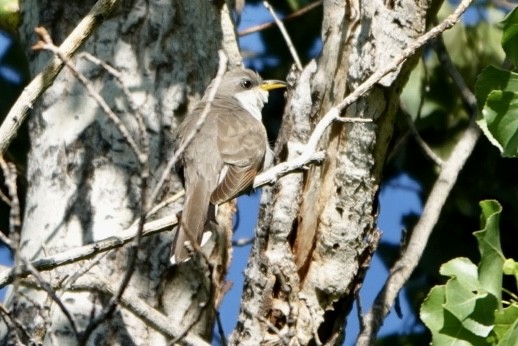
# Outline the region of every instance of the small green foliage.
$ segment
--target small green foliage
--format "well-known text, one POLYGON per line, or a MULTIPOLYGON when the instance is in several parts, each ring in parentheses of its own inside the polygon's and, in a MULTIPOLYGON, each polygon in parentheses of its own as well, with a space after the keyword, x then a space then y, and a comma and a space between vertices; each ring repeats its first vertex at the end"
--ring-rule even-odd
POLYGON ((477 122, 490 142, 498 148, 505 157, 518 157, 518 74, 489 66, 479 75, 475 89, 478 102, 482 110, 482 115, 477 122))
MULTIPOLYGON (((482 209, 481 220, 482 229, 474 233, 477 240, 479 251, 481 255, 481 259, 478 267, 479 273, 479 279, 483 287, 501 302, 502 281, 503 269, 505 258, 502 252, 500 241, 499 221, 502 208, 500 204, 494 200, 487 200, 480 203, 482 209)), ((501 308, 501 303, 498 307, 501 308)))
POLYGON ((449 277, 448 281, 443 285, 433 287, 421 307, 420 316, 422 320, 432 333, 433 345, 513 345, 518 339, 518 304, 514 303, 502 309, 502 276, 505 272, 516 273, 516 263, 504 259, 500 244, 499 218, 502 209, 498 201, 490 200, 480 203, 482 210, 481 221, 482 229, 474 233, 477 239, 481 257, 480 264, 476 265, 466 258, 456 258, 442 265, 440 271, 442 275, 449 277))
POLYGON ((499 311, 495 311, 495 317, 494 332, 496 339, 500 341, 499 345, 516 345, 516 341, 518 340, 518 305, 514 304, 506 308, 499 311))
POLYGON ((19 0, 0 0, 0 28, 6 31, 11 33, 16 32, 19 24, 20 19, 19 6, 19 0))
MULTIPOLYGON (((489 141, 499 149, 503 156, 508 157, 518 157, 518 74, 490 66, 482 71, 477 80, 476 89, 476 94, 479 107, 481 110, 481 116, 477 122, 480 127, 489 141)), ((503 30, 501 44, 510 62, 518 67, 518 8, 515 9, 509 13, 501 23, 503 30)))
POLYGON ((503 34, 501 43, 503 48, 507 55, 507 58, 516 66, 518 66, 518 6, 506 16, 502 22, 503 30, 503 34))

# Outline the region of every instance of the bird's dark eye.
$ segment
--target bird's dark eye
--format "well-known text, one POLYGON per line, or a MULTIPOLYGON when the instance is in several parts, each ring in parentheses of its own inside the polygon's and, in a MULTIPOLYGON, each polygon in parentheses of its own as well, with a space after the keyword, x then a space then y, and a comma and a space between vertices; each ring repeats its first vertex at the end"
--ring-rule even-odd
POLYGON ((253 85, 252 81, 248 80, 249 79, 245 79, 241 81, 241 86, 245 89, 251 89, 253 85))

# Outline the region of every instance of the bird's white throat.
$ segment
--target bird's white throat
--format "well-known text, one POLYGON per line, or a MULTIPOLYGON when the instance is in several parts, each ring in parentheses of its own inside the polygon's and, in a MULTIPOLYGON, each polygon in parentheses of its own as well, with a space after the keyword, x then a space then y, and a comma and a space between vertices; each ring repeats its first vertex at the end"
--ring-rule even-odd
POLYGON ((242 91, 234 95, 236 99, 240 102, 241 106, 250 113, 253 117, 259 121, 262 121, 262 116, 261 112, 264 105, 268 100, 268 92, 257 88, 255 88, 250 90, 242 91))

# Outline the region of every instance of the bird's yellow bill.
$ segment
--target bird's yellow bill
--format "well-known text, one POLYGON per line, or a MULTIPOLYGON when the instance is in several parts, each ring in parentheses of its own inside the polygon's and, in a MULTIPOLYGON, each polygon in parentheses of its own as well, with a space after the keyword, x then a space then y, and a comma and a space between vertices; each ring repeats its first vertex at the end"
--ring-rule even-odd
POLYGON ((269 91, 274 89, 283 88, 287 87, 288 85, 286 82, 278 80, 266 80, 262 82, 262 84, 258 87, 261 89, 265 91, 269 91))

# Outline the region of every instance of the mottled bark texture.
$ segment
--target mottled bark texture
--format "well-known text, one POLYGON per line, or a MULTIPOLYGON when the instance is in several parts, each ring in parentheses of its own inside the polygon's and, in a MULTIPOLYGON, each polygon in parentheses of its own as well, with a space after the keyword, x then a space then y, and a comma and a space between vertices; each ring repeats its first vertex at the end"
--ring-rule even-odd
MULTIPOLYGON (((31 260, 115 235, 140 217, 140 164, 121 133, 106 116, 66 67, 34 108, 29 121, 31 140, 27 177, 29 184, 21 240, 21 254, 31 260)), ((128 128, 133 139, 140 145, 143 140, 134 115, 137 111, 143 116, 149 141, 150 189, 154 187, 169 157, 174 128, 191 108, 216 72, 218 64, 218 50, 224 47, 221 7, 209 1, 126 0, 121 2, 82 49, 107 62, 121 72, 121 79, 130 92, 132 102, 128 101, 116 79, 102 68, 84 59, 74 59, 77 67, 90 81, 128 128)), ((143 239, 138 256, 136 270, 130 283, 131 289, 151 307, 165 313, 174 327, 185 328, 195 324, 190 331, 210 340, 212 332, 215 301, 220 302, 222 277, 226 269, 227 256, 217 255, 215 275, 209 276, 205 265, 193 263, 182 271, 171 269, 168 262, 172 231, 143 239)), ((34 27, 44 26, 58 46, 96 1, 54 1, 28 0, 21 2, 22 18, 21 36, 25 39, 32 75, 40 71, 52 55, 47 52, 32 52, 29 47, 36 42, 34 27)), ((78 343, 69 323, 61 311, 42 289, 21 286, 21 294, 11 291, 9 305, 28 333, 23 342, 66 345, 78 343), (33 303, 41 304, 44 309, 38 310, 33 303)), ((166 345, 165 337, 126 309, 118 308, 111 320, 102 322, 86 342, 92 345, 166 345)), ((128 263, 127 248, 41 275, 54 286, 72 285, 71 278, 84 288, 93 275, 71 276, 91 267, 91 272, 117 287, 128 263)), ((109 301, 110 296, 97 290, 74 292, 61 289, 57 292, 77 323, 78 331, 82 332, 109 301)), ((172 177, 160 196, 164 197, 182 189, 178 179, 172 177)), ((231 217, 230 213, 219 222, 222 229, 229 228, 231 217)), ((181 209, 179 204, 161 213, 170 213, 181 209)))
MULTIPOLYGON (((246 272, 246 280, 237 327, 230 340, 232 345, 308 345, 321 344, 340 345, 344 337, 345 318, 349 312, 379 238, 379 233, 376 228, 377 196, 383 166, 394 123, 394 117, 401 90, 416 59, 407 62, 397 71, 385 77, 369 93, 347 109, 343 116, 369 118, 374 122, 365 124, 334 123, 321 141, 321 148, 326 149, 326 160, 322 165, 303 172, 286 176, 271 188, 265 190, 261 203, 260 221, 256 231, 256 238, 246 272)), ((324 1, 324 12, 322 29, 323 50, 319 58, 306 66, 300 76, 294 75, 295 88, 287 105, 282 132, 276 150, 282 160, 296 157, 317 122, 329 109, 386 62, 399 55, 402 50, 425 30, 428 1, 403 0, 395 2, 367 1, 358 2, 324 1)))

